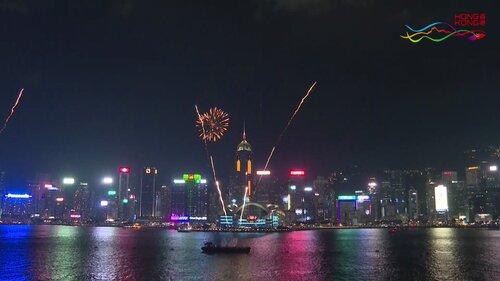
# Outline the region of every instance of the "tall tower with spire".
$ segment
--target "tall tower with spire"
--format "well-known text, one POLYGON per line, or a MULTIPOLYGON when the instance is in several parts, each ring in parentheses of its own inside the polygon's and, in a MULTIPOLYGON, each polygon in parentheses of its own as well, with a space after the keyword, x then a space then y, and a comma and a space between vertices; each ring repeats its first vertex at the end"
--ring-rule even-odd
MULTIPOLYGON (((237 184, 236 188, 242 190, 236 193, 241 193, 241 195, 244 195, 245 188, 248 188, 248 192, 247 195, 250 199, 252 195, 253 174, 252 159, 253 154, 251 145, 247 142, 245 126, 243 130, 242 140, 237 147, 236 154, 236 184, 237 184)), ((243 198, 239 199, 243 201, 243 198)))

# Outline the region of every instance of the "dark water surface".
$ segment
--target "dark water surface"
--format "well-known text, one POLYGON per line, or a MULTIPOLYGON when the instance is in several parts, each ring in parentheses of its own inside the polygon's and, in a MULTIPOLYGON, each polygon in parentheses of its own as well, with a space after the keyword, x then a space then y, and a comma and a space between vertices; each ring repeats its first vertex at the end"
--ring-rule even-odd
POLYGON ((500 231, 465 229, 411 229, 390 235, 386 229, 358 229, 307 231, 264 234, 234 233, 182 233, 166 230, 151 230, 143 231, 106 227, 35 226, 0 226, 0 280, 225 280, 500 280, 500 231), (226 242, 236 237, 239 245, 248 245, 252 247, 250 255, 216 255, 208 256, 201 253, 200 248, 204 241, 226 242))

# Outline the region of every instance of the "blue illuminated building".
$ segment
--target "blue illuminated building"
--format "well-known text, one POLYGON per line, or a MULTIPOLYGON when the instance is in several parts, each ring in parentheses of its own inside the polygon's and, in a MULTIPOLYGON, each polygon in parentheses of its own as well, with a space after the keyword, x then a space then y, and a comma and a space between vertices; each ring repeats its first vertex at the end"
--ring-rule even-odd
POLYGON ((12 219, 29 219, 32 212, 32 196, 28 194, 24 193, 20 194, 16 193, 8 193, 3 196, 4 203, 3 208, 3 212, 2 217, 12 219))

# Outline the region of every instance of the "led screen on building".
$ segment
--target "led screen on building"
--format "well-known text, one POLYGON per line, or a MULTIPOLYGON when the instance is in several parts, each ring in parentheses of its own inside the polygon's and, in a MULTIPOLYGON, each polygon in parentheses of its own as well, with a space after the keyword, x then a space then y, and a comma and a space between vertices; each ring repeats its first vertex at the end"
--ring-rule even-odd
POLYGON ((448 211, 448 204, 447 187, 443 185, 439 185, 435 187, 435 203, 436 211, 448 211))

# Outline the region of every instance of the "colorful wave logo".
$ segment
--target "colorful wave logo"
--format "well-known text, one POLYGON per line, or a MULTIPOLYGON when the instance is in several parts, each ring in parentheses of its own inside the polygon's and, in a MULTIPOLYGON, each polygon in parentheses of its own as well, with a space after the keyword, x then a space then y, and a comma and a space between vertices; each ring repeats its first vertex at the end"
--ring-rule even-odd
POLYGON ((485 31, 481 30, 456 29, 455 27, 447 23, 443 22, 435 22, 423 28, 419 29, 414 29, 406 24, 405 27, 413 33, 411 35, 407 30, 406 35, 399 36, 404 39, 407 39, 413 43, 417 43, 424 39, 427 39, 436 42, 441 42, 451 37, 463 37, 473 41, 482 39, 486 37, 485 31))

